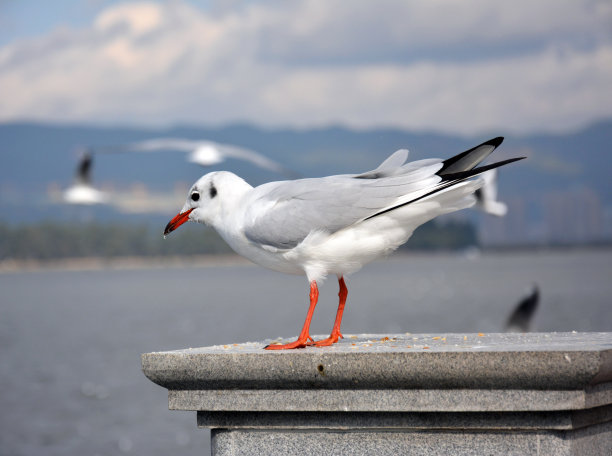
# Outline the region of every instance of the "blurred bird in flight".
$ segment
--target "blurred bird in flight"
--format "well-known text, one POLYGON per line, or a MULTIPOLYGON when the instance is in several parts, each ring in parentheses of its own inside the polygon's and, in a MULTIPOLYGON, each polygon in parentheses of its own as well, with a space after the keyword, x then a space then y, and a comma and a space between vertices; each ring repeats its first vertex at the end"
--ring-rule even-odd
POLYGON ((196 140, 177 138, 155 138, 116 146, 100 147, 99 152, 142 152, 165 151, 175 151, 187 153, 187 161, 206 167, 212 166, 223 162, 228 159, 236 159, 249 162, 261 168, 270 170, 287 177, 297 177, 296 173, 282 165, 250 149, 228 144, 224 144, 206 140, 196 140))
POLYGON ((93 187, 91 178, 93 161, 93 155, 91 151, 83 148, 80 152, 80 158, 77 166, 74 184, 65 190, 62 195, 63 201, 69 204, 86 205, 102 204, 108 202, 108 196, 103 192, 93 187))

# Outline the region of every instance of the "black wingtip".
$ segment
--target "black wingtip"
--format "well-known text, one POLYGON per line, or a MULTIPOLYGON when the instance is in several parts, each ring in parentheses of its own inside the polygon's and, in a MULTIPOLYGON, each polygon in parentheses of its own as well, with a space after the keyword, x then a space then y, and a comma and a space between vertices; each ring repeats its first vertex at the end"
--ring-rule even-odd
POLYGON ((443 161, 443 167, 436 173, 441 176, 450 172, 451 173, 466 171, 475 167, 479 163, 486 159, 503 141, 504 137, 500 136, 482 143, 472 148, 443 161), (492 148, 484 154, 474 156, 473 153, 478 150, 482 151, 482 147, 490 146, 492 148))
POLYGON ((485 145, 491 145, 495 147, 496 148, 504 141, 504 137, 503 136, 499 136, 499 137, 494 138, 482 144, 485 145))
POLYGON ((423 199, 460 182, 469 178, 490 170, 527 158, 525 157, 516 157, 491 164, 475 168, 469 170, 452 173, 449 173, 441 175, 444 185, 440 185, 432 191, 407 202, 389 208, 376 213, 364 219, 367 220, 407 205, 423 199))
POLYGON ((527 157, 517 157, 497 162, 487 165, 478 167, 470 170, 453 173, 449 173, 442 175, 443 181, 463 180, 490 170, 521 160, 525 159, 527 157))

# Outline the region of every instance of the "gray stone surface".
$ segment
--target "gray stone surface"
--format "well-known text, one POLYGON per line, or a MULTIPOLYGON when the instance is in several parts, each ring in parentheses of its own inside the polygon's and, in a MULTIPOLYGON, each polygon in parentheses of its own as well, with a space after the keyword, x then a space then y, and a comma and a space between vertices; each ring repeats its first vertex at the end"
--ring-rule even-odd
POLYGON ((605 406, 600 408, 577 411, 549 412, 395 412, 388 413, 374 412, 212 412, 199 411, 197 415, 198 426, 208 428, 257 429, 285 429, 304 430, 319 429, 324 424, 326 429, 335 430, 419 430, 450 429, 473 430, 518 430, 531 431, 544 429, 561 431, 578 429, 612 421, 612 406, 605 406))
POLYGON ((541 411, 586 409, 612 403, 612 333, 533 333, 527 334, 365 335, 347 337, 334 346, 325 348, 309 347, 305 349, 279 352, 262 350, 265 343, 247 343, 144 354, 142 358, 143 369, 148 378, 169 390, 170 408, 181 410, 237 411, 425 411, 429 412, 494 411, 541 411))
POLYGON ((263 351, 264 343, 246 343, 143 354, 142 359, 144 373, 153 381, 169 389, 392 389, 500 388, 521 389, 576 389, 612 380, 612 333, 555 333, 507 334, 489 334, 391 335, 387 336, 373 335, 349 336, 329 348, 308 347, 304 349, 284 351, 263 351))
POLYGON ((259 454, 479 454, 577 454, 612 454, 612 333, 532 333, 526 334, 424 334, 346 336, 339 344, 324 348, 311 347, 289 351, 266 351, 262 348, 269 342, 237 344, 146 354, 142 356, 143 372, 153 381, 168 389, 170 409, 198 411, 198 426, 213 428, 213 453, 220 455, 259 454))
POLYGON ((595 455, 608 456, 612 447, 612 426, 601 425, 588 430, 557 432, 511 432, 507 433, 493 432, 485 434, 477 432, 465 431, 414 432, 410 431, 398 433, 376 431, 372 432, 356 431, 328 432, 323 439, 320 433, 306 431, 302 432, 282 431, 263 432, 244 430, 212 430, 212 447, 214 455, 256 455, 277 454, 298 456, 327 455, 340 455, 367 456, 376 454, 417 456, 428 455, 480 456, 486 455, 523 456, 576 456, 595 455))
POLYGON ((367 389, 268 389, 245 389, 169 390, 169 408, 174 410, 251 411, 335 411, 352 412, 385 411, 399 412, 406 411, 437 412, 510 411, 544 411, 586 409, 612 403, 612 385, 608 383, 581 390, 532 390, 510 389, 367 389))

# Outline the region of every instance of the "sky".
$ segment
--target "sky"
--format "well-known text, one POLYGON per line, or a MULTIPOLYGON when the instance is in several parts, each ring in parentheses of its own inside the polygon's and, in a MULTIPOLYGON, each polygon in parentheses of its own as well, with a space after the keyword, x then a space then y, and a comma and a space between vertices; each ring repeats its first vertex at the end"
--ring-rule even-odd
POLYGON ((180 124, 212 126, 244 122, 271 128, 285 127, 302 128, 341 125, 356 129, 386 127, 470 135, 492 131, 519 134, 576 130, 592 123, 612 118, 612 1, 606 0, 518 0, 340 1, 336 0, 264 1, 186 1, 55 0, 51 3, 31 0, 0 0, 0 122, 29 121, 97 125, 170 126, 180 124))

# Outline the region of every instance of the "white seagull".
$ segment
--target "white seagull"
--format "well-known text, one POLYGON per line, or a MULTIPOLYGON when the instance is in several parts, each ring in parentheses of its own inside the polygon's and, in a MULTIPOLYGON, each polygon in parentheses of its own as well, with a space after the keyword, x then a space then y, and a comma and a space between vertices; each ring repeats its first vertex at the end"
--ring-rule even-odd
POLYGON ((91 176, 91 172, 93 160, 93 156, 91 152, 87 150, 83 150, 76 170, 75 183, 63 192, 63 199, 67 204, 87 205, 102 204, 108 201, 107 195, 103 192, 94 188, 92 184, 91 176))
POLYGON ((474 204, 474 192, 484 184, 480 178, 469 179, 481 173, 520 159, 516 158, 476 168, 504 139, 498 137, 446 160, 428 159, 406 163, 408 150, 398 150, 374 170, 359 175, 343 175, 266 183, 254 188, 235 174, 223 171, 206 174, 192 186, 182 210, 166 225, 165 236, 189 220, 211 225, 237 253, 260 265, 281 272, 306 275, 310 285, 310 304, 302 330, 296 341, 285 345, 267 345, 267 349, 301 348, 309 345, 326 346, 335 343, 341 337, 340 326, 347 295, 344 276, 360 269, 363 265, 391 252, 406 242, 417 227, 440 215, 466 208, 474 204), (339 304, 333 330, 328 338, 314 342, 309 333, 310 322, 318 299, 318 283, 328 274, 336 274, 339 284, 339 304))
POLYGON ((206 140, 194 140, 178 138, 155 138, 118 146, 102 148, 101 151, 106 152, 148 152, 166 150, 171 150, 184 152, 188 152, 187 161, 207 167, 215 165, 224 161, 228 158, 238 159, 250 162, 259 167, 266 169, 291 177, 296 177, 296 173, 286 168, 282 165, 250 149, 228 144, 224 144, 206 140))

